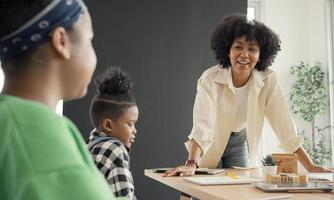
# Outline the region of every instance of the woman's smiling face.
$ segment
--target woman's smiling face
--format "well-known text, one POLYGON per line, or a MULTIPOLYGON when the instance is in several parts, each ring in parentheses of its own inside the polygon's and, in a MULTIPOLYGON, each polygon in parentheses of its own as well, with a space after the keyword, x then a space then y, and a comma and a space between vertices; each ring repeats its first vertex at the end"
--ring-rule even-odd
POLYGON ((260 52, 260 47, 256 44, 258 43, 247 40, 246 36, 241 36, 243 37, 236 38, 232 43, 230 50, 230 55, 229 53, 230 61, 232 66, 232 70, 233 74, 250 76, 252 70, 256 65, 259 60, 260 52))

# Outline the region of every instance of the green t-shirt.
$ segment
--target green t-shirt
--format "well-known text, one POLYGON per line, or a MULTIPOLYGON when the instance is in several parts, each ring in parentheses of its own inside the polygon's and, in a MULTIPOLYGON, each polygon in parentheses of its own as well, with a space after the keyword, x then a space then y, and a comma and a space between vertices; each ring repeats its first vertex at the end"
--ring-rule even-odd
POLYGON ((0 200, 13 199, 18 200, 22 199, 29 200, 37 200, 41 199, 50 200, 61 200, 72 199, 70 200, 101 199, 110 200, 115 199, 112 194, 103 176, 96 168, 87 150, 83 140, 79 132, 73 123, 68 119, 55 114, 51 109, 39 103, 18 98, 12 96, 0 95, 0 200))

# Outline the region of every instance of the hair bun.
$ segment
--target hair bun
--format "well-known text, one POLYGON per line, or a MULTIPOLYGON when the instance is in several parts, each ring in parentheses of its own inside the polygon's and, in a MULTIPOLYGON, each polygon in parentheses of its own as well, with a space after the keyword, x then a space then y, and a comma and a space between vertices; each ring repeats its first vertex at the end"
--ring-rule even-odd
POLYGON ((100 94, 104 94, 108 95, 127 92, 132 88, 133 84, 133 82, 131 78, 126 72, 122 71, 120 67, 116 66, 110 66, 112 67, 108 67, 104 74, 95 81, 97 85, 97 89, 100 94))

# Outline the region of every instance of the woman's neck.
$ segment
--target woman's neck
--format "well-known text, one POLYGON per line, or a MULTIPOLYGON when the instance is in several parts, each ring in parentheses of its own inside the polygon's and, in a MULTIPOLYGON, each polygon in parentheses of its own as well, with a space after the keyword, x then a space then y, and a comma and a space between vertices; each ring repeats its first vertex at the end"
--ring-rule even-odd
POLYGON ((3 94, 14 96, 21 98, 39 102, 47 106, 53 110, 55 110, 57 105, 58 101, 61 100, 61 96, 58 91, 59 90, 53 86, 55 86, 50 79, 48 80, 44 79, 40 77, 31 77, 21 76, 17 75, 19 76, 15 76, 8 78, 6 77, 2 93, 3 94))
POLYGON ((234 70, 231 70, 232 76, 232 80, 234 87, 241 87, 247 84, 248 81, 251 75, 251 73, 236 73, 232 71, 234 70))

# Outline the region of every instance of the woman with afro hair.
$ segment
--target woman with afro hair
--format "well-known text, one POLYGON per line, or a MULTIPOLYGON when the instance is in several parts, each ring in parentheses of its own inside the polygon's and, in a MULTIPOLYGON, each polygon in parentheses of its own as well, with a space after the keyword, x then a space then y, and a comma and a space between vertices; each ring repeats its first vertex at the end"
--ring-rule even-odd
POLYGON ((224 18, 213 33, 211 41, 211 48, 219 64, 206 70, 198 80, 197 91, 193 113, 193 127, 188 140, 185 144, 189 154, 185 165, 179 166, 166 172, 165 176, 180 174, 181 176, 192 175, 197 167, 203 167, 216 168, 220 161, 223 168, 229 168, 234 166, 243 167, 254 167, 258 165, 259 157, 259 143, 262 136, 264 117, 266 117, 280 142, 280 146, 285 152, 297 154, 299 160, 309 172, 327 172, 331 170, 313 164, 302 146, 302 139, 298 136, 293 119, 290 113, 274 71, 267 68, 272 65, 280 47, 280 40, 277 34, 262 23, 254 20, 250 21, 244 15, 231 15, 224 18))

